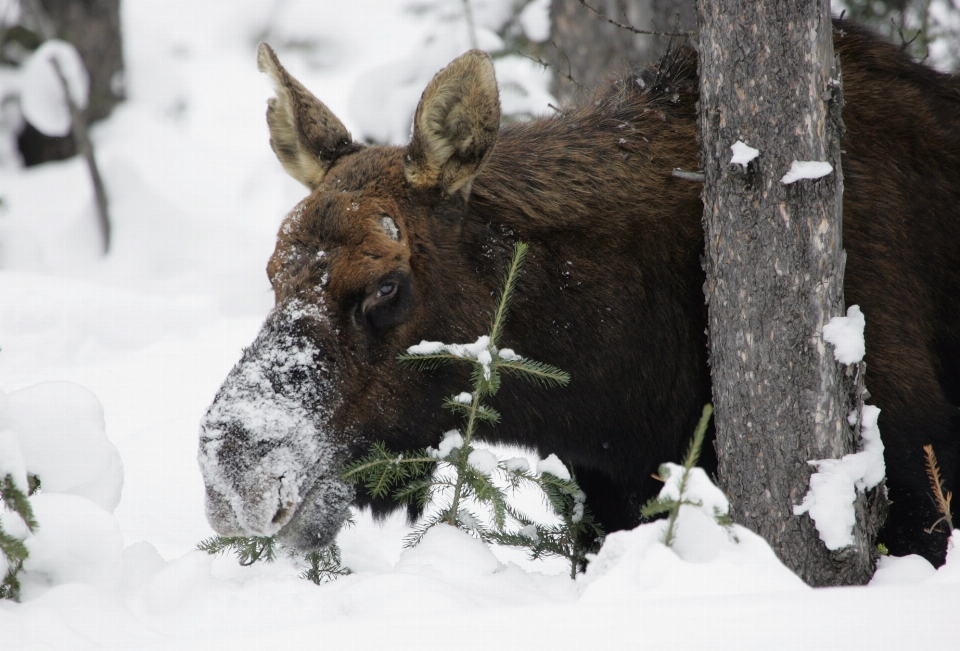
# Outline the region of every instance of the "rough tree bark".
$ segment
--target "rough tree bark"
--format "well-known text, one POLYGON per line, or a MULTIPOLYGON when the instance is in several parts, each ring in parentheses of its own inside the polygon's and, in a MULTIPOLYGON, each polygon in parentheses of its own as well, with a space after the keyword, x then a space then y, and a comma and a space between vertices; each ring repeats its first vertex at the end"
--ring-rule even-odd
POLYGON ((555 72, 551 92, 563 103, 571 103, 582 90, 564 75, 571 77, 587 91, 592 91, 613 75, 621 73, 632 66, 645 65, 656 60, 668 42, 669 38, 635 33, 610 23, 583 5, 584 1, 598 12, 617 22, 630 25, 639 30, 663 32, 687 32, 696 29, 696 9, 694 0, 552 0, 550 10, 552 39, 556 49, 549 53, 550 62, 561 72, 555 72))
POLYGON ((839 62, 834 58, 829 0, 796 3, 791 0, 701 0, 698 4, 700 71, 699 121, 704 173, 706 297, 709 305, 710 355, 715 407, 720 486, 731 500, 733 520, 764 536, 784 563, 811 585, 863 584, 870 579, 874 568, 873 543, 876 528, 862 495, 858 496, 854 546, 833 552, 826 550, 809 516, 792 514, 808 489, 809 460, 835 458, 856 451, 859 438, 846 422, 862 367, 838 365, 820 332, 831 317, 843 315, 842 178, 839 140, 842 128, 839 62), (825 177, 782 184, 781 179, 794 161, 829 161, 834 171, 825 177), (746 169, 731 164, 731 146, 738 140, 760 151, 746 169))

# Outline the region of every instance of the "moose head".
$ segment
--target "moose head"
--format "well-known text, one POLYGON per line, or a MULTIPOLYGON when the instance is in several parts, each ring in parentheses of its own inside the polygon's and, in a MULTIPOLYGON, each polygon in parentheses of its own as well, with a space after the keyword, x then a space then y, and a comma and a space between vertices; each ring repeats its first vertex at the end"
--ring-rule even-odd
POLYGON ((425 337, 469 336, 477 318, 492 309, 491 289, 483 282, 457 283, 453 277, 478 278, 467 259, 450 258, 445 252, 459 247, 472 184, 493 151, 500 125, 499 97, 491 59, 480 51, 468 51, 437 74, 424 91, 415 115, 412 139, 406 147, 365 146, 355 142, 340 120, 284 69, 271 47, 259 45, 258 68, 270 77, 277 96, 268 101, 267 120, 273 149, 286 171, 311 191, 284 220, 267 270, 276 303, 259 335, 230 374, 202 421, 199 460, 206 487, 208 520, 224 535, 274 535, 291 546, 310 550, 330 544, 356 495, 340 478, 344 463, 377 439, 411 446, 431 443, 437 432, 420 425, 438 418, 440 386, 410 392, 410 385, 423 382, 395 364, 394 355, 425 337))

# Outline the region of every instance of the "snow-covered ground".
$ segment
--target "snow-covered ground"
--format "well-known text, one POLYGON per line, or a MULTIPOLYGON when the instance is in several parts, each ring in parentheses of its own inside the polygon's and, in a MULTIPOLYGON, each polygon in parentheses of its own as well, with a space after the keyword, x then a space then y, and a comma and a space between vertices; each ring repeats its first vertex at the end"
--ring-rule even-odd
MULTIPOLYGON (((471 45, 460 0, 164 0, 123 0, 128 101, 92 132, 111 201, 115 243, 108 259, 98 259, 92 192, 79 159, 25 170, 0 167, 0 451, 0 469, 40 473, 44 491, 33 500, 40 528, 30 539, 22 603, 0 602, 0 649, 191 649, 356 648, 360 649, 605 647, 755 649, 953 648, 960 631, 960 551, 938 572, 920 558, 885 559, 871 586, 812 591, 778 563, 762 540, 739 528, 734 543, 723 529, 693 512, 681 517, 675 549, 659 544, 660 523, 612 535, 586 575, 572 582, 561 563, 530 563, 511 550, 491 550, 459 532, 437 527, 416 550, 400 551, 407 528, 400 517, 378 526, 362 515, 338 540, 352 575, 319 587, 301 579, 289 560, 243 568, 231 557, 214 559, 193 548, 212 533, 203 516, 203 488, 196 460, 198 421, 245 345, 251 343, 273 299, 263 270, 281 217, 303 196, 303 189, 285 175, 270 150, 263 116, 269 85, 256 70, 254 54, 258 39, 273 43, 286 66, 330 106, 358 138, 404 142, 418 94, 435 71, 471 45)), ((546 76, 527 60, 515 58, 496 62, 507 113, 547 112, 546 76)), ((512 0, 472 0, 480 47, 494 48, 512 0)), ((521 21, 530 34, 542 33, 547 2, 532 4, 521 21)), ((15 532, 17 521, 7 512, 3 527, 15 532)))

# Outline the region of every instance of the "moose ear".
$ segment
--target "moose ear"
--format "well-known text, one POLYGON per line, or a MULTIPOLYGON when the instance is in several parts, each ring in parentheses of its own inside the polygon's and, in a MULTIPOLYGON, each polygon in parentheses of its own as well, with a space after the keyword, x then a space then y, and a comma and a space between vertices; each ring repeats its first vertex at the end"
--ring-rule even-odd
POLYGON ((268 100, 267 120, 271 138, 269 143, 285 169, 291 176, 313 190, 319 185, 332 163, 352 142, 351 134, 329 109, 284 69, 271 47, 265 43, 260 43, 257 53, 258 70, 269 75, 277 96, 268 100))
POLYGON ((423 93, 415 115, 412 139, 408 147, 405 168, 406 178, 412 185, 423 188, 441 186, 449 195, 459 191, 465 197, 469 194, 473 181, 495 146, 500 124, 500 103, 493 65, 489 55, 478 50, 471 50, 457 58, 435 76, 423 93))

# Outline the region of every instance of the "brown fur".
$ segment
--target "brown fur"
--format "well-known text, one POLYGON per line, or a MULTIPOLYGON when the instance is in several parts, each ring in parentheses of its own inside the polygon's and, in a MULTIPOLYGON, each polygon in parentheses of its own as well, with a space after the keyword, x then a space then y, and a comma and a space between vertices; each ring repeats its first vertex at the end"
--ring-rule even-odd
MULTIPOLYGON (((449 367, 425 375, 397 366, 394 355, 422 339, 467 343, 486 331, 512 243, 521 239, 531 245, 502 343, 521 354, 565 368, 574 378, 567 389, 550 391, 510 383, 496 397, 504 425, 484 433, 489 440, 523 444, 571 461, 599 519, 610 531, 638 524, 638 506, 659 488, 650 475, 662 461, 678 459, 711 392, 706 349, 700 186, 671 176, 672 168, 698 168, 695 61, 691 52, 663 60, 658 72, 623 79, 595 101, 550 118, 494 130, 500 116, 490 62, 483 54, 469 52, 440 73, 423 94, 410 147, 346 147, 340 122, 288 76, 266 48, 267 69, 278 83, 278 99, 268 116, 275 150, 289 172, 315 188, 283 224, 268 270, 279 306, 295 297, 326 306, 331 322, 311 324, 311 335, 338 376, 339 407, 310 406, 330 419, 335 439, 358 455, 379 439, 397 450, 433 444, 455 422, 441 407, 443 396, 468 387, 465 374, 449 367), (306 172, 286 151, 326 152, 326 173, 306 172), (384 215, 397 224, 399 239, 384 230, 384 215)), ((847 302, 860 304, 867 318, 868 385, 879 406, 893 508, 885 540, 893 553, 918 552, 942 563, 944 538, 922 532, 937 518, 926 490, 922 445, 932 443, 941 463, 946 490, 954 488, 960 451, 960 82, 907 61, 896 49, 849 25, 839 24, 835 39, 845 78, 844 204, 847 302)), ((380 513, 393 505, 373 504, 380 513)))

